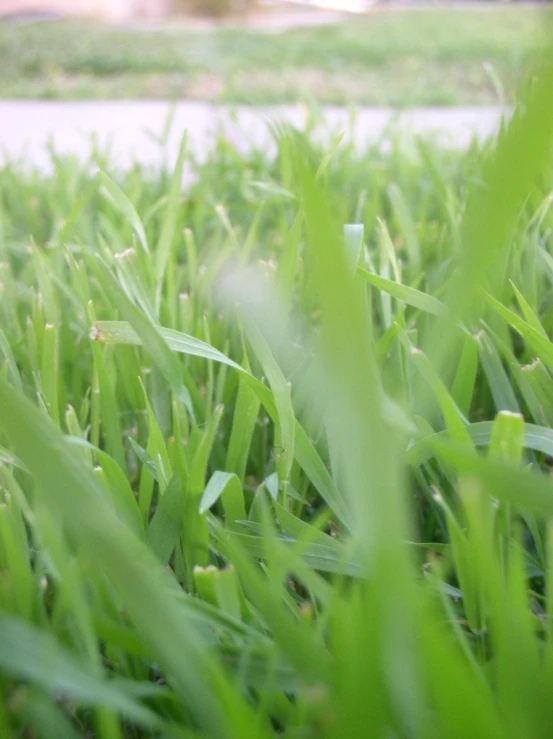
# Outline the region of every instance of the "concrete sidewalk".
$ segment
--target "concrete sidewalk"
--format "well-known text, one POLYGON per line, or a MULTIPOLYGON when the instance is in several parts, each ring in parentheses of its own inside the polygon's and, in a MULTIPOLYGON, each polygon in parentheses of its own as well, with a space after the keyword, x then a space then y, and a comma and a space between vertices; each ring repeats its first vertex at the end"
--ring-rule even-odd
MULTIPOLYGON (((225 107, 193 102, 183 102, 176 105, 172 125, 165 150, 153 137, 161 135, 169 114, 169 104, 161 102, 105 102, 67 103, 0 101, 0 163, 17 160, 23 165, 48 170, 50 158, 47 148, 49 141, 57 153, 74 155, 84 162, 89 158, 93 140, 101 150, 109 147, 111 159, 117 167, 126 168, 137 162, 145 166, 158 167, 166 160, 174 161, 183 131, 188 131, 189 148, 202 160, 213 145, 217 131, 222 131, 241 153, 256 148, 270 150, 273 146, 268 121, 284 121, 303 128, 305 121, 305 111, 298 106, 277 106, 269 108, 252 108, 245 106, 225 107)), ((465 147, 474 135, 481 139, 491 135, 497 130, 503 111, 499 108, 420 108, 399 114, 391 110, 376 108, 359 108, 353 123, 347 109, 323 108, 324 123, 317 129, 317 136, 326 137, 342 132, 361 149, 370 143, 377 142, 391 123, 404 136, 420 134, 435 137, 438 142, 446 146, 465 147)))

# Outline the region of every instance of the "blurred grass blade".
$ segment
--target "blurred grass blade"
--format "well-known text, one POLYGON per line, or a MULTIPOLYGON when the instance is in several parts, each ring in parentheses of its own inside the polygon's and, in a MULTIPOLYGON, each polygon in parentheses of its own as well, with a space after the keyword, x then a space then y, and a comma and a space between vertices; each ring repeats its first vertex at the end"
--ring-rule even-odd
POLYGON ((100 193, 118 210, 119 210, 132 227, 144 252, 149 253, 148 243, 142 222, 136 210, 129 199, 116 183, 103 171, 99 171, 98 176, 101 186, 100 193))
POLYGON ((487 380, 495 405, 496 411, 508 410, 514 413, 520 412, 519 405, 508 376, 501 361, 497 350, 484 331, 480 331, 475 337, 478 346, 480 362, 487 380))
MULTIPOLYGON (((311 440, 301 425, 296 420, 295 427, 295 453, 298 461, 325 501, 337 514, 343 522, 351 524, 351 516, 333 480, 311 440)), ((224 363, 238 370, 274 419, 276 418, 276 410, 270 389, 265 386, 238 364, 204 342, 177 331, 160 328, 159 331, 169 347, 175 351, 202 357, 224 363)), ((136 344, 141 345, 142 341, 129 323, 118 321, 97 321, 93 329, 95 340, 108 343, 136 344)))
POLYGON ((76 540, 89 557, 103 565, 137 627, 164 666, 176 688, 200 723, 221 737, 231 736, 259 725, 244 704, 240 712, 223 712, 222 704, 215 698, 214 691, 232 698, 235 706, 242 702, 217 665, 206 652, 198 633, 182 619, 182 610, 176 606, 170 594, 173 587, 147 548, 112 515, 103 501, 104 494, 91 472, 84 467, 54 425, 41 415, 29 402, 0 380, 0 404, 3 410, 0 420, 0 430, 9 438, 38 483, 40 493, 52 514, 71 526, 76 540), (153 601, 159 606, 154 610, 149 607, 153 601), (234 728, 228 721, 235 721, 234 728))
POLYGON ((405 242, 405 246, 409 257, 409 262, 413 270, 414 274, 419 274, 421 269, 422 259, 419 241, 414 223, 407 204, 403 195, 397 184, 393 183, 388 187, 388 194, 392 207, 405 242))
MULTIPOLYGON (((524 423, 524 431, 523 444, 524 448, 536 451, 553 457, 553 429, 547 427, 524 423)), ((432 457, 433 441, 446 441, 446 432, 440 432, 411 444, 407 451, 407 461, 413 465, 420 465, 432 457)), ((491 441, 493 422, 486 421, 467 425, 466 429, 475 447, 489 446, 491 441)))
MULTIPOLYGON (((183 382, 181 369, 178 361, 170 350, 158 329, 143 312, 138 309, 127 296, 113 276, 105 263, 98 257, 95 262, 99 276, 107 292, 121 314, 132 326, 140 338, 145 350, 159 369, 171 387, 176 396, 180 398, 193 419, 194 415, 190 394, 183 382)), ((102 334, 93 328, 91 332, 91 338, 95 340, 104 338, 102 334)))
POLYGON ((184 514, 184 496, 178 478, 175 474, 171 479, 158 503, 157 507, 147 530, 146 537, 146 542, 150 548, 163 565, 167 565, 181 533, 184 514))
POLYGON ((468 418, 471 405, 474 394, 477 376, 478 364, 478 351, 476 342, 470 334, 465 334, 463 348, 452 386, 451 395, 462 413, 468 418))
POLYGON ((155 727, 160 722, 151 711, 137 702, 114 683, 88 672, 50 635, 3 613, 0 617, 0 666, 3 671, 19 679, 29 680, 54 696, 74 700, 88 706, 104 706, 112 708, 126 717, 148 727, 155 727))
POLYGON ((385 292, 399 300, 418 309, 434 315, 445 317, 448 313, 445 305, 435 298, 414 288, 400 284, 364 269, 359 267, 358 273, 368 282, 375 287, 385 292))
POLYGON ((226 527, 232 530, 237 530, 236 521, 242 520, 246 519, 246 513, 242 486, 237 475, 231 473, 215 471, 207 484, 200 501, 199 513, 204 513, 216 503, 219 498, 221 498, 225 513, 226 527))
POLYGON ((520 511, 531 513, 545 517, 551 517, 553 513, 553 484, 544 476, 539 474, 521 470, 515 465, 483 458, 458 445, 448 444, 441 440, 435 439, 430 442, 433 449, 437 451, 464 475, 473 475, 478 479, 501 500, 511 504, 520 511))
POLYGON ((363 248, 363 244, 364 228, 363 224, 344 224, 344 239, 346 247, 346 251, 350 259, 352 274, 358 268, 363 248))
POLYGON ((538 330, 529 324, 489 294, 484 294, 487 301, 496 312, 510 325, 515 329, 549 368, 553 372, 553 345, 546 336, 543 335, 542 331, 538 330))
POLYGON ((174 242, 178 217, 179 201, 181 194, 183 171, 187 142, 186 133, 182 138, 177 159, 171 182, 166 209, 164 216, 162 228, 155 254, 156 258, 155 276, 156 280, 156 308, 159 313, 163 282, 166 268, 174 242))

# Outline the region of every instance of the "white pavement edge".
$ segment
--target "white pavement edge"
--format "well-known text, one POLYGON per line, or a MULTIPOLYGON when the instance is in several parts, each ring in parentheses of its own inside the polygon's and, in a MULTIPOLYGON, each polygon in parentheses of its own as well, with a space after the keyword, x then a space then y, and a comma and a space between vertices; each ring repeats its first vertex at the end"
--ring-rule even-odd
MULTIPOLYGON (((160 136, 167 121, 171 106, 164 102, 132 101, 110 102, 40 102, 0 101, 0 163, 18 161, 23 167, 34 167, 47 171, 52 167, 48 144, 59 154, 72 154, 83 162, 89 159, 93 139, 101 151, 109 147, 110 157, 116 167, 127 168, 136 163, 157 169, 164 162, 171 163, 175 160, 180 140, 186 129, 190 148, 200 159, 204 159, 215 140, 216 132, 221 131, 243 154, 253 148, 270 150, 273 145, 268 122, 285 121, 301 128, 305 125, 306 110, 295 105, 258 108, 243 106, 226 107, 194 102, 184 102, 174 105, 174 115, 165 150, 156 141, 154 136, 160 136)), ((323 122, 315 133, 324 138, 342 132, 361 150, 369 144, 378 141, 390 124, 404 136, 421 135, 434 137, 443 146, 466 147, 474 136, 482 140, 496 132, 502 116, 510 113, 498 107, 452 108, 418 108, 399 113, 390 109, 374 108, 359 108, 354 115, 345 108, 329 107, 322 109, 323 122)))

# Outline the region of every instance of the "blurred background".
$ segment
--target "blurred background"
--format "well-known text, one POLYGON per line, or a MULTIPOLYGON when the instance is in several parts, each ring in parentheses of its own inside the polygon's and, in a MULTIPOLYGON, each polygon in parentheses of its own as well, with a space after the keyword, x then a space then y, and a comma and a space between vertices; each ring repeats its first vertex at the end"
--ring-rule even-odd
POLYGON ((544 38, 544 16, 552 17, 548 4, 497 1, 421 3, 414 0, 304 0, 298 3, 287 0, 0 0, 0 97, 26 99, 184 99, 265 105, 311 98, 323 104, 452 106, 512 103, 532 51, 544 38))
MULTIPOLYGON (((530 78, 535 51, 548 40, 553 8, 549 3, 493 0, 433 2, 381 0, 0 0, 0 157, 24 157, 36 163, 46 142, 52 139, 56 149, 74 153, 84 148, 83 139, 95 134, 100 142, 115 141, 116 156, 124 163, 136 158, 152 163, 159 155, 142 131, 146 128, 159 138, 163 133, 170 102, 175 102, 174 131, 179 135, 187 128, 195 150, 202 152, 214 130, 222 128, 238 148, 252 144, 267 145, 266 125, 253 120, 258 113, 299 123, 301 108, 318 111, 322 119, 334 121, 335 129, 347 127, 352 110, 358 115, 357 137, 378 136, 396 111, 411 110, 410 126, 420 133, 448 131, 453 142, 465 144, 473 133, 484 136, 495 130, 500 116, 511 109, 524 83, 530 78)), ((176 138, 170 149, 173 159, 177 148, 176 138)))

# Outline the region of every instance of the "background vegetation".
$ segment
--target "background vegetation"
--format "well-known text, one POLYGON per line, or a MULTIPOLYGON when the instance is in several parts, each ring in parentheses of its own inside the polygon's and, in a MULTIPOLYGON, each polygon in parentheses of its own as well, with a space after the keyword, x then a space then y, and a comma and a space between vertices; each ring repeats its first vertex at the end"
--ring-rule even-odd
POLYGON ((284 32, 263 32, 238 28, 219 28, 192 31, 176 24, 156 29, 116 29, 64 22, 0 24, 0 97, 57 99, 122 98, 189 98, 201 100, 257 104, 293 102, 300 98, 316 98, 320 103, 383 105, 474 105, 513 101, 529 69, 530 52, 546 38, 551 10, 491 6, 483 9, 379 11, 370 16, 339 24, 291 29, 284 32))

